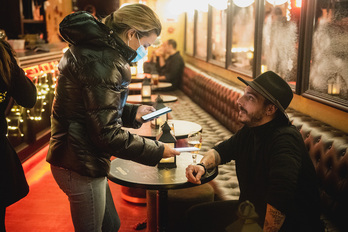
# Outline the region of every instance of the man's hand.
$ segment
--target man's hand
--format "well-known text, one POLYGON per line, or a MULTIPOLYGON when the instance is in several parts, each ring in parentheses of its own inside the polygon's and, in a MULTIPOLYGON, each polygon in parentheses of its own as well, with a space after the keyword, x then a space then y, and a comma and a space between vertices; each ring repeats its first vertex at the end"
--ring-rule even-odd
POLYGON ((205 171, 203 167, 199 165, 189 165, 186 169, 186 176, 188 181, 195 184, 201 184, 201 178, 203 174, 204 176, 205 171))
POLYGON ((173 157, 177 155, 181 155, 179 154, 181 153, 173 149, 168 145, 164 143, 163 142, 164 146, 164 150, 163 155, 162 157, 164 158, 168 158, 173 157))
POLYGON ((144 123, 143 122, 145 121, 140 118, 144 115, 148 114, 157 110, 152 106, 146 105, 142 105, 138 107, 136 117, 136 121, 144 123))

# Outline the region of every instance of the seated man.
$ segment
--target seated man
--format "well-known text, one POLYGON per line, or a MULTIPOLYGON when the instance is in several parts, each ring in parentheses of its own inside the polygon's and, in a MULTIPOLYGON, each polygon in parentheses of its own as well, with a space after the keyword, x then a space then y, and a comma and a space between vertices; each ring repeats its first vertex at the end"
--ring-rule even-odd
POLYGON ((320 201, 315 170, 300 133, 290 122, 285 111, 294 96, 288 84, 279 76, 273 72, 269 71, 262 74, 252 81, 246 81, 239 77, 242 82, 247 85, 243 95, 237 102, 239 106, 238 120, 245 125, 236 134, 209 150, 198 165, 189 165, 185 171, 189 182, 200 184, 200 180, 207 170, 235 159, 236 171, 240 188, 240 196, 239 201, 221 201, 195 206, 188 211, 187 220, 189 231, 222 231, 236 219, 236 211, 238 204, 247 200, 253 204, 256 212, 259 216, 257 222, 264 231, 290 231, 319 232, 324 231, 320 218, 320 201))
POLYGON ((172 83, 172 89, 179 89, 185 65, 183 59, 180 54, 180 52, 176 50, 177 45, 176 40, 170 39, 162 44, 162 47, 156 50, 156 56, 158 57, 157 62, 157 70, 159 74, 159 80, 172 83))

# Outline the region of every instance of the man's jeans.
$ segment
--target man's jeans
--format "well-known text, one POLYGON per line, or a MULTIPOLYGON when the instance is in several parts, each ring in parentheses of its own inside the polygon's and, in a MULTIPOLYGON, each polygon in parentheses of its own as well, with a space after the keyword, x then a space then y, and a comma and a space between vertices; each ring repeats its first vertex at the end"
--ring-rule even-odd
POLYGON ((120 224, 120 220, 115 207, 114 204, 108 182, 106 177, 94 178, 79 175, 78 173, 51 165, 51 170, 54 178, 59 186, 68 197, 70 204, 71 215, 74 226, 76 232, 114 232, 119 230, 120 224))

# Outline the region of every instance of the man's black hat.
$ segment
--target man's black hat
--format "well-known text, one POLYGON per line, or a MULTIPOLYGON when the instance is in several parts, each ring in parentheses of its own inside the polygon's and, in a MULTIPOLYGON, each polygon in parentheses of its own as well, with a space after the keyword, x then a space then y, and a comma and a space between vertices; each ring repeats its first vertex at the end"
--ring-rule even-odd
POLYGON ((289 85, 280 76, 275 73, 271 71, 268 71, 263 73, 257 77, 252 81, 247 81, 239 77, 237 78, 241 81, 252 88, 274 104, 280 111, 284 113, 284 115, 288 118, 287 114, 286 114, 285 110, 289 105, 293 97, 293 93, 289 85))

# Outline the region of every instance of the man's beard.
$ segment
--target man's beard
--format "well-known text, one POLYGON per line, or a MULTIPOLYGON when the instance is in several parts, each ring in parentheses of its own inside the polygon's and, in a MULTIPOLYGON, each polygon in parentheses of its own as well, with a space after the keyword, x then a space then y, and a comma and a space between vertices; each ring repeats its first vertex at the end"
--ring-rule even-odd
POLYGON ((246 119, 245 120, 240 118, 240 112, 238 116, 238 121, 250 127, 252 127, 256 125, 263 119, 264 115, 264 110, 266 109, 262 109, 262 111, 260 111, 253 113, 249 113, 246 109, 241 106, 239 108, 240 111, 244 112, 244 117, 246 117, 246 119))

